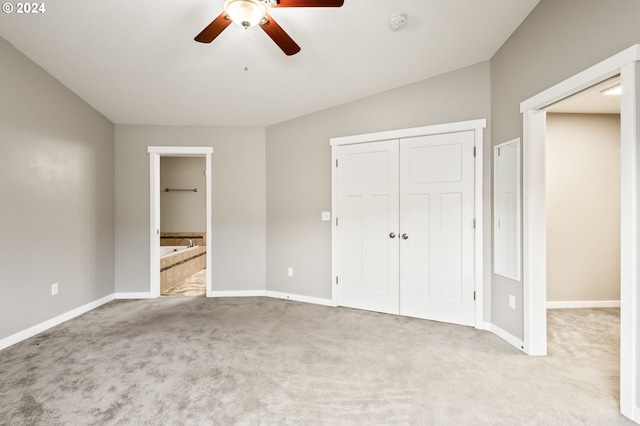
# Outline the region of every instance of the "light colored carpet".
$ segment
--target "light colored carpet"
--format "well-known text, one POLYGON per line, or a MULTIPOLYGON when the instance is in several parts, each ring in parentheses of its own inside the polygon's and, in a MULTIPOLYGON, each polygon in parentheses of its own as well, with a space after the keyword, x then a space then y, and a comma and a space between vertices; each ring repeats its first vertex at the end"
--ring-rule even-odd
POLYGON ((528 357, 492 334, 465 327, 349 309, 325 307, 268 298, 209 299, 201 297, 174 297, 134 301, 115 301, 0 352, 0 425, 76 425, 339 424, 497 424, 618 425, 633 424, 618 413, 619 311, 614 309, 549 311, 549 357, 528 357))

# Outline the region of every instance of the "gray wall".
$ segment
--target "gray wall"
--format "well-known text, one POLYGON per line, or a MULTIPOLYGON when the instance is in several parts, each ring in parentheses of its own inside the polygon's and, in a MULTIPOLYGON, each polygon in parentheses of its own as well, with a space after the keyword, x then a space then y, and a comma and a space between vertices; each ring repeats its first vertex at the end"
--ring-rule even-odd
MULTIPOLYGON (((321 221, 321 210, 331 210, 331 152, 328 138, 357 134, 484 118, 489 119, 490 111, 489 83, 490 79, 489 63, 485 62, 424 81, 275 125, 267 127, 267 290, 283 292, 327 299, 331 299, 331 224, 321 221), (287 267, 294 267, 294 277, 287 277, 287 267)), ((490 235, 490 145, 487 141, 485 148, 485 197, 486 235, 490 235)), ((490 245, 486 244, 485 266, 487 283, 490 261, 490 245)), ((485 140, 489 140, 488 131, 485 131, 485 140)))
POLYGON ((265 137, 263 128, 151 126, 116 125, 115 132, 116 244, 115 282, 116 292, 149 292, 149 231, 150 217, 149 194, 149 161, 148 146, 211 146, 215 149, 212 158, 212 201, 213 205, 212 232, 213 243, 212 247, 213 263, 211 270, 214 291, 265 290, 265 137))
POLYGON ((160 208, 161 232, 206 232, 206 181, 205 177, 206 163, 205 157, 160 157, 160 187, 162 191, 160 195, 160 208), (164 188, 177 189, 197 189, 197 192, 185 191, 175 191, 165 192, 164 188))
MULTIPOLYGON (((519 111, 520 102, 589 67, 635 44, 640 42, 640 26, 637 21, 640 14, 640 2, 636 0, 620 0, 603 2, 599 0, 542 0, 522 24, 491 60, 491 121, 492 143, 496 144, 522 136, 522 117, 519 111)), ((520 339, 523 335, 522 285, 494 274, 492 288, 492 322, 520 339), (516 296, 516 311, 508 307, 508 294, 516 296)))
POLYGON ((548 113, 547 118, 546 170, 547 248, 547 301, 597 301, 620 300, 620 114, 568 114, 548 113))
POLYGON ((0 81, 3 85, 0 100, 0 193, 3 199, 0 214, 0 232, 3 242, 0 248, 1 287, 0 308, 0 335, 1 339, 113 293, 114 241, 114 192, 113 125, 106 119, 0 37, 0 81), (51 296, 51 285, 54 281, 59 283, 59 295, 51 296))

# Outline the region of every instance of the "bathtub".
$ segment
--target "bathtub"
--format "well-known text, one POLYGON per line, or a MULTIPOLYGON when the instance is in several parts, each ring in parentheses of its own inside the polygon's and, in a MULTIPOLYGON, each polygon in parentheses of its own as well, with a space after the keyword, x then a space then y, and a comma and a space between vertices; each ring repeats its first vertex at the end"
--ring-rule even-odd
POLYGON ((196 246, 192 247, 184 246, 161 246, 160 268, 161 292, 162 293, 171 288, 181 281, 185 279, 206 267, 206 246, 196 246))
POLYGON ((161 246, 160 249, 160 256, 161 258, 171 254, 179 252, 185 250, 189 248, 188 246, 161 246))

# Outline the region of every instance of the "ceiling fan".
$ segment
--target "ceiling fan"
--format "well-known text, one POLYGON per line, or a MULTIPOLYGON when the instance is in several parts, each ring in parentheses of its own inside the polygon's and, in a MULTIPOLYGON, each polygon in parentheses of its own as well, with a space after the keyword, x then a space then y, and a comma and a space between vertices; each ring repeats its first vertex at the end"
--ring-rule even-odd
POLYGON ((267 12, 267 7, 341 7, 345 0, 224 0, 224 11, 217 17, 199 34, 195 37, 196 41, 203 43, 211 43, 232 21, 247 29, 258 24, 265 32, 283 51, 287 55, 293 55, 299 52, 300 48, 295 42, 276 22, 267 12))

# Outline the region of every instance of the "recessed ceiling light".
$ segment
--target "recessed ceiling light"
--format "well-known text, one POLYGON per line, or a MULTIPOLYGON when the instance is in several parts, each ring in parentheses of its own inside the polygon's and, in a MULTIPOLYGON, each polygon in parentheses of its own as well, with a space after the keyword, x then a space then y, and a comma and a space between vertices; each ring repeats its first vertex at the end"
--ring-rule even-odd
POLYGON ((622 90, 622 86, 621 85, 617 85, 602 91, 603 94, 606 95, 621 95, 622 90))

